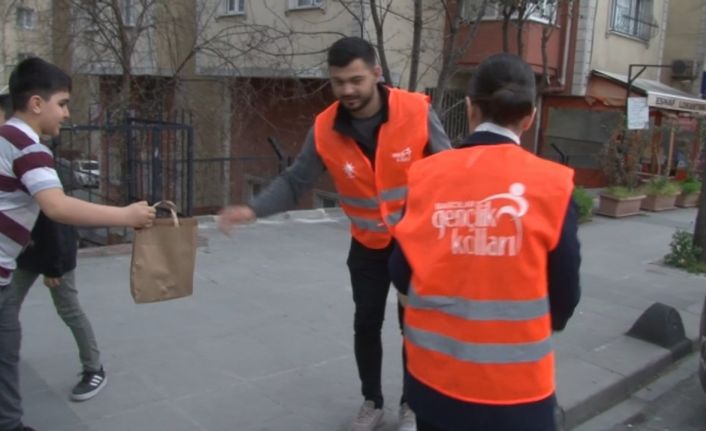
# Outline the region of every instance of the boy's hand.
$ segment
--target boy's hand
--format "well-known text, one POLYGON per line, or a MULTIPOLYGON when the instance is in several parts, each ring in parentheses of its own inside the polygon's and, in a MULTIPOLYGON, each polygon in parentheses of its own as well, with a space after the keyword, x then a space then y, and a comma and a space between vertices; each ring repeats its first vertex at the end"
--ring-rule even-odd
POLYGON ((57 278, 44 276, 43 279, 44 285, 49 288, 58 288, 61 282, 61 277, 55 277, 57 278))
POLYGON ((251 222, 256 219, 256 214, 250 207, 243 205, 239 205, 235 206, 230 206, 223 209, 219 212, 217 219, 217 223, 220 230, 225 234, 229 234, 234 224, 239 224, 251 222))
POLYGON ((153 207, 148 205, 146 201, 140 201, 124 207, 127 215, 127 225, 138 229, 141 228, 146 228, 151 226, 156 215, 156 209, 153 207))

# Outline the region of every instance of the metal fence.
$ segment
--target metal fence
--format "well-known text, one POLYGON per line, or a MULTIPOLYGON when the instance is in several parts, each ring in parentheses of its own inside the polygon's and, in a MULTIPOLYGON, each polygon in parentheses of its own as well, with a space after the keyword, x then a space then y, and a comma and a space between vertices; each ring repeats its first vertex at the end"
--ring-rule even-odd
MULTIPOLYGON (((289 161, 275 141, 270 142, 275 154, 232 157, 195 157, 194 132, 188 115, 181 115, 178 121, 125 117, 119 121, 66 127, 62 129, 60 138, 53 142, 57 170, 67 194, 91 202, 113 205, 125 205, 142 199, 152 203, 162 200, 174 201, 181 215, 189 216, 197 212, 212 212, 234 199, 244 198, 248 191, 244 189, 248 178, 257 178, 263 185, 285 168, 289 161)), ((129 229, 81 229, 81 236, 86 244, 103 244, 129 241, 129 229)))
MULTIPOLYGON (((465 105, 465 92, 461 90, 448 89, 444 93, 440 111, 437 113, 441 119, 448 137, 455 144, 459 142, 468 134, 468 123, 465 105)), ((425 92, 433 98, 435 97, 435 88, 427 88, 425 92)))

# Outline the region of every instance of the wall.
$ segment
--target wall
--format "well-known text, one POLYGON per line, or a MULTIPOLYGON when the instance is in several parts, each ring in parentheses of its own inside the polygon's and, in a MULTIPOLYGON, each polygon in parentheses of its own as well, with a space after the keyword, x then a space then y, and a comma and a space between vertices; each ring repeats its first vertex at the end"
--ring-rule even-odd
MULTIPOLYGON (((650 40, 644 41, 629 37, 610 30, 612 2, 611 0, 598 1, 595 18, 591 64, 591 69, 597 69, 622 74, 628 76, 628 65, 633 64, 661 64, 663 48, 662 37, 665 33, 667 24, 665 11, 668 6, 669 0, 654 0, 654 18, 657 23, 658 27, 650 40)), ((640 78, 659 80, 661 71, 657 69, 648 69, 640 78)))

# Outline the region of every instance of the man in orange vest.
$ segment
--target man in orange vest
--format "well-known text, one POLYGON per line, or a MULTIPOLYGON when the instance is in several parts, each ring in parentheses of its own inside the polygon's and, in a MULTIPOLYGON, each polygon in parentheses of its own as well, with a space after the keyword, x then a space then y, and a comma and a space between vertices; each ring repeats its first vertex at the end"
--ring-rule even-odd
MULTIPOLYGON (((220 228, 227 233, 232 226, 291 209, 325 170, 329 172, 337 189, 341 206, 349 219, 352 238, 347 262, 349 268, 355 306, 354 327, 354 348, 364 401, 351 426, 351 431, 366 431, 374 429, 382 420, 383 397, 381 385, 382 350, 381 331, 390 283, 387 261, 394 246, 390 229, 399 221, 406 198, 407 169, 416 160, 450 148, 450 143, 438 118, 430 107, 426 96, 380 85, 381 69, 376 63, 375 49, 366 41, 355 37, 346 37, 333 44, 327 52, 331 86, 337 101, 318 114, 301 151, 292 165, 246 206, 234 206, 223 209, 219 217, 220 228)), ((415 431, 415 417, 403 396, 400 405, 399 431, 415 431)))
POLYGON ((407 358, 407 399, 417 415, 418 431, 555 431, 555 397, 554 356, 551 345, 552 330, 562 330, 578 302, 580 254, 577 236, 577 212, 572 202, 573 170, 538 157, 522 149, 519 137, 534 121, 535 77, 531 67, 515 55, 499 54, 482 61, 470 82, 467 103, 470 130, 475 130, 458 149, 438 154, 415 163, 408 173, 408 196, 405 214, 394 230, 399 247, 391 258, 391 274, 396 287, 408 295, 405 311, 404 335, 407 358))

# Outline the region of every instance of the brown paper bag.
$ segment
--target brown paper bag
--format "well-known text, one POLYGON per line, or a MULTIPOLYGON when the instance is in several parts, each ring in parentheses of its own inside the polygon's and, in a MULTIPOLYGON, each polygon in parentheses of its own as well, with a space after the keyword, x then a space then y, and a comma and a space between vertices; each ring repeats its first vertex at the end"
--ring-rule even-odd
POLYGON ((197 220, 193 218, 178 218, 176 214, 176 207, 174 203, 169 201, 155 203, 154 207, 165 207, 171 210, 172 217, 156 219, 152 227, 135 231, 132 254, 130 281, 130 289, 135 303, 145 303, 161 301, 183 297, 192 295, 193 289, 193 280, 197 242, 197 220))

